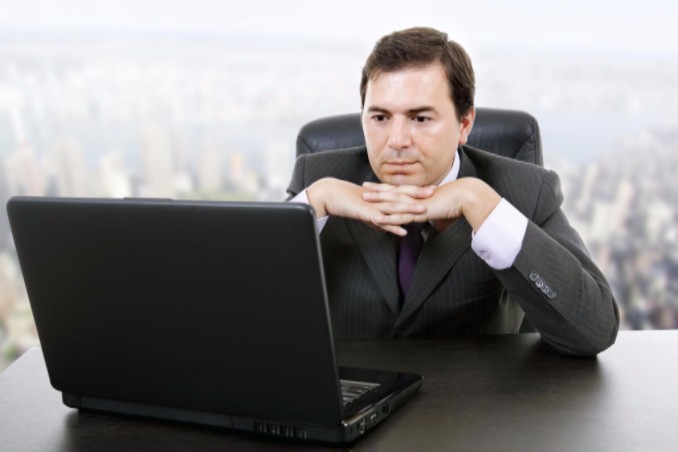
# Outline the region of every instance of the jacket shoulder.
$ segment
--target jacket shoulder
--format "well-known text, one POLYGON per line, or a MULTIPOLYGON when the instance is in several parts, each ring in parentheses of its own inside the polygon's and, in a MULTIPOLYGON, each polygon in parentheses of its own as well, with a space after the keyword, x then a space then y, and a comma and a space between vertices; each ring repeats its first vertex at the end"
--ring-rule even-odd
POLYGON ((365 177, 370 171, 369 161, 365 146, 333 150, 299 156, 298 163, 301 159, 304 168, 305 182, 309 184, 323 177, 332 177, 356 183, 362 183, 365 177))
POLYGON ((298 157, 296 161, 291 180, 287 188, 288 200, 294 197, 317 180, 327 177, 331 177, 344 180, 358 184, 369 178, 372 173, 367 155, 366 147, 362 146, 321 152, 312 154, 305 154, 298 157))
POLYGON ((558 205, 562 200, 562 194, 559 179, 556 173, 538 165, 498 155, 468 146, 463 146, 464 156, 468 158, 476 172, 476 176, 492 187, 499 195, 503 197, 529 218, 533 218, 538 204, 544 197, 556 199, 558 205))

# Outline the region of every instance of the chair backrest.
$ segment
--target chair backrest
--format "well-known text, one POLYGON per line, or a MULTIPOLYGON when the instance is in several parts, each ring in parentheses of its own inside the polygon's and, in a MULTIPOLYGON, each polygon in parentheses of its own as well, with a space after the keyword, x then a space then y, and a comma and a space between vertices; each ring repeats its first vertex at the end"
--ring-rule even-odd
MULTIPOLYGON (((522 111, 485 108, 477 108, 475 122, 469 138, 468 145, 490 152, 515 159, 537 164, 543 166, 542 149, 538 123, 534 117, 522 111)), ((365 144, 359 112, 322 118, 309 122, 301 128, 297 140, 297 157, 303 154, 361 146, 365 144)))

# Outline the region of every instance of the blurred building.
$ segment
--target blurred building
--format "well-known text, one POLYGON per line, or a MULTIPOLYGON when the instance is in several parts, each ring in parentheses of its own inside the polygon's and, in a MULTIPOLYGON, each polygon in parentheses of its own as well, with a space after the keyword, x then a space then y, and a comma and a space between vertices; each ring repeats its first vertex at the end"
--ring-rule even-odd
POLYGON ((201 150, 197 160, 198 172, 197 170, 198 187, 201 192, 214 193, 220 191, 223 187, 223 173, 224 169, 223 160, 223 155, 214 142, 207 142, 201 150))
POLYGON ((88 196, 91 192, 88 179, 90 174, 87 167, 83 150, 80 144, 73 139, 67 139, 58 143, 51 158, 51 164, 54 170, 54 174, 56 181, 57 191, 60 196, 77 197, 88 196))
MULTIPOLYGON (((0 206, 5 206, 8 200, 12 194, 9 189, 7 183, 7 177, 5 169, 4 160, 2 156, 0 156, 0 206)), ((11 241, 11 236, 8 219, 6 215, 0 215, 0 250, 7 250, 11 241)))
POLYGON ((573 188, 567 195, 566 210, 573 224, 581 234, 594 259, 609 280, 623 313, 623 326, 630 329, 678 328, 678 285, 676 281, 676 257, 678 253, 678 185, 675 181, 678 168, 678 127, 647 132, 635 140, 626 141, 614 154, 602 156, 592 163, 581 167, 581 171, 568 171, 561 173, 566 185, 573 188))
POLYGON ((47 185, 47 178, 44 163, 40 162, 33 149, 28 142, 22 141, 18 146, 14 153, 10 154, 4 161, 4 171, 8 190, 11 194, 15 194, 39 196, 45 194, 47 185))
POLYGON ((286 190, 293 167, 295 152, 291 145, 293 140, 289 139, 285 141, 270 141, 265 144, 263 157, 265 162, 262 176, 261 187, 265 192, 260 194, 260 197, 264 197, 273 200, 282 200, 285 198, 286 190))
POLYGON ((141 155, 142 163, 143 184, 140 190, 140 195, 150 197, 162 197, 173 198, 175 193, 174 186, 175 167, 172 142, 168 133, 165 129, 156 125, 151 126, 146 126, 143 130, 141 155))
POLYGON ((130 178, 130 170, 126 168, 122 152, 118 150, 111 150, 102 155, 99 165, 97 176, 98 185, 94 192, 95 196, 120 198, 133 196, 132 185, 130 178))

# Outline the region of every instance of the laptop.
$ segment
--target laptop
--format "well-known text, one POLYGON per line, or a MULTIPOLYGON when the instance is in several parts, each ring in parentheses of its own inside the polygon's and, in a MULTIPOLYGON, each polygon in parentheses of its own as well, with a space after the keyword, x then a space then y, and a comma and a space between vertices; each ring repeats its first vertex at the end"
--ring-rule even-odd
POLYGON ((11 229, 52 386, 63 393, 63 402, 69 407, 173 420, 243 430, 274 437, 344 443, 353 441, 378 424, 415 394, 423 382, 418 374, 337 367, 316 222, 311 206, 292 203, 244 203, 138 199, 117 199, 13 197, 7 206, 11 229))

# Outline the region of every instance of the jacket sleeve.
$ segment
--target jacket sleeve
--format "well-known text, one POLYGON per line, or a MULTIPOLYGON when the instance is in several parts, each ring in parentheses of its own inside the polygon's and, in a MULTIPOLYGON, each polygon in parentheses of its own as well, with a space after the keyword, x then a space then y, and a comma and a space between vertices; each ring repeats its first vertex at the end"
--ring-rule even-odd
POLYGON ((521 249, 513 265, 505 270, 497 271, 497 275, 512 298, 520 304, 527 317, 545 341, 564 353, 585 356, 594 356, 614 343, 619 326, 619 311, 606 279, 591 259, 579 235, 569 224, 561 208, 563 198, 558 177, 551 171, 544 173, 536 207, 528 225, 521 249))

